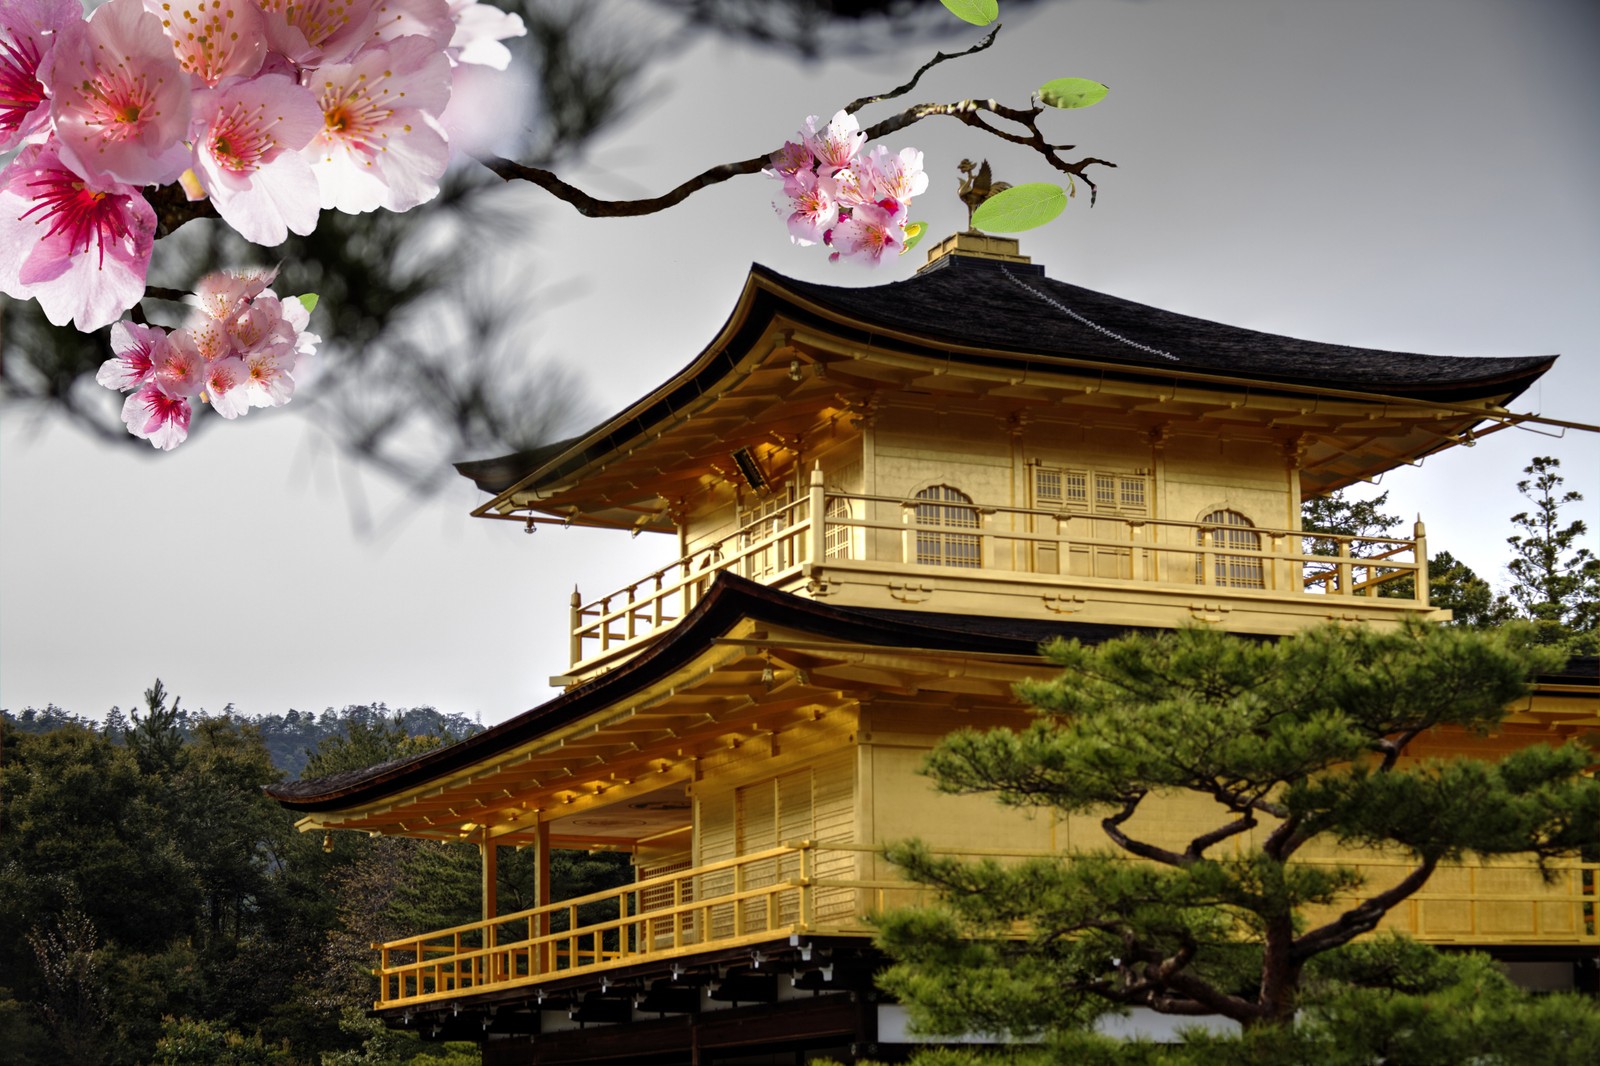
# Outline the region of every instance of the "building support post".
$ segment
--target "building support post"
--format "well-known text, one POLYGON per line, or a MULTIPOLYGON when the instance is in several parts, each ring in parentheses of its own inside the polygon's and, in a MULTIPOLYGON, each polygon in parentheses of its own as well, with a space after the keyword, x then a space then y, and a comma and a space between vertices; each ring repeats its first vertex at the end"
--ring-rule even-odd
MULTIPOLYGON (((533 906, 546 909, 550 904, 550 823, 541 820, 534 824, 533 833, 533 885, 533 906)), ((534 924, 533 936, 550 936, 550 912, 544 912, 534 924)))
POLYGON ((481 861, 480 866, 481 880, 482 920, 489 921, 497 917, 498 847, 489 835, 489 830, 486 825, 482 830, 482 839, 479 845, 481 861))

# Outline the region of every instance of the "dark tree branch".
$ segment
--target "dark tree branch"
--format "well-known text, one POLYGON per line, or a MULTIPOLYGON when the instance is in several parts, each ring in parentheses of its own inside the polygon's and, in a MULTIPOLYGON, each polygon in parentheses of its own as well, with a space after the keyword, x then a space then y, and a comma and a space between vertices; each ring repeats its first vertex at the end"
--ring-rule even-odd
POLYGON ((907 83, 881 94, 859 98, 842 108, 846 113, 853 114, 868 105, 899 97, 911 91, 926 72, 936 65, 945 61, 959 58, 985 50, 993 44, 1002 26, 997 23, 992 31, 975 45, 964 51, 956 53, 937 52, 934 57, 917 70, 907 83))
POLYGON ((1199 862, 1204 856, 1205 850, 1222 841, 1254 828, 1258 823, 1252 812, 1246 813, 1242 817, 1192 839, 1184 853, 1184 858, 1189 862, 1199 862))
POLYGON ((1436 867, 1438 860, 1432 856, 1424 859, 1421 865, 1390 889, 1371 897, 1327 924, 1307 932, 1293 941, 1290 958, 1300 961, 1344 944, 1358 936, 1374 930, 1387 912, 1420 889, 1427 881, 1436 867))
POLYGON ((1103 819, 1101 824, 1108 837, 1118 846, 1134 855, 1173 867, 1184 867, 1190 865, 1192 861, 1182 854, 1135 839, 1122 832, 1121 825, 1132 817, 1146 793, 1140 792, 1128 798, 1120 811, 1103 819))

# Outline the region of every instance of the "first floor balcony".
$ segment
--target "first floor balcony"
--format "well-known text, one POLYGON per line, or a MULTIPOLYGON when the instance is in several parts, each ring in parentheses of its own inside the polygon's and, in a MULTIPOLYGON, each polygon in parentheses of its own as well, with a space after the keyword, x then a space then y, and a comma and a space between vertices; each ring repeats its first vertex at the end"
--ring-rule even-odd
POLYGON ((1383 622, 1409 615, 1443 617, 1428 604, 1427 547, 1421 522, 1407 538, 1323 534, 1259 525, 1234 511, 1220 510, 1196 522, 1101 510, 991 506, 941 486, 908 499, 833 491, 814 472, 809 490, 622 589, 591 600, 574 591, 571 607, 570 654, 573 678, 604 668, 667 631, 697 605, 718 571, 728 571, 792 593, 855 607, 882 607, 1168 628, 1193 621, 1225 623, 1235 631, 1282 634, 1325 619, 1383 622))
MULTIPOLYGON (((759 969, 763 951, 778 945, 802 945, 810 938, 871 940, 873 915, 889 908, 930 902, 927 890, 902 880, 872 845, 801 841, 640 881, 623 887, 380 944, 377 1009, 385 1011, 448 1004, 491 995, 499 1002, 519 993, 545 1010, 566 1010, 569 1000, 543 996, 544 987, 588 975, 619 975, 643 967, 673 974, 693 969, 698 961, 742 949, 759 969)), ((1422 890, 1390 911, 1383 927, 1435 944, 1593 949, 1600 931, 1600 864, 1569 861, 1552 864, 1546 877, 1531 862, 1494 861, 1441 865, 1422 890)), ((1363 855, 1356 861, 1326 857, 1305 861, 1354 867, 1365 880, 1363 896, 1395 883, 1411 868, 1402 860, 1363 855)), ((1020 859, 1045 853, 1015 851, 943 851, 972 858, 1020 859)), ((689 1011, 683 1002, 664 1010, 689 1011)))

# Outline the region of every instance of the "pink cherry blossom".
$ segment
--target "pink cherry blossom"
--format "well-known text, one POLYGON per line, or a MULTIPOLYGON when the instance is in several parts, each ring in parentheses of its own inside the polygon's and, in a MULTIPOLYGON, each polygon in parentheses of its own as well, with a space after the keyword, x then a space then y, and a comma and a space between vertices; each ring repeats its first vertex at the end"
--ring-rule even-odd
POLYGON ((193 301, 206 316, 225 321, 231 320, 248 306, 249 302, 266 290, 276 276, 276 268, 266 270, 248 271, 219 271, 206 275, 196 286, 193 301))
POLYGON ((299 153, 317 132, 323 116, 310 92, 285 75, 266 74, 196 96, 194 166, 210 199, 223 219, 248 240, 267 246, 281 244, 290 231, 304 235, 315 229, 318 215, 318 186, 309 161, 299 153))
POLYGON ((480 65, 503 71, 510 65, 511 53, 500 41, 510 37, 523 36, 528 32, 520 16, 474 0, 449 0, 448 7, 454 26, 447 53, 452 64, 480 65))
POLYGON ((274 407, 286 405, 291 399, 295 384, 292 374, 295 361, 295 353, 269 348, 249 353, 243 358, 249 375, 243 386, 244 397, 251 407, 274 407))
POLYGON ((324 125, 305 150, 318 180, 321 206, 357 214, 382 207, 403 212, 434 197, 449 157, 448 147, 433 118, 449 103, 450 67, 442 51, 428 39, 412 36, 365 50, 349 63, 322 67, 306 79, 318 97, 324 125))
POLYGON ((52 93, 52 115, 63 158, 85 176, 137 185, 173 182, 188 167, 188 152, 179 139, 186 135, 190 112, 189 79, 180 67, 158 18, 144 9, 141 0, 112 0, 95 11, 87 23, 73 23, 63 30, 48 62, 45 81, 52 93))
POLYGON ((272 49, 304 68, 347 60, 371 38, 379 17, 372 0, 258 0, 264 16, 268 41, 272 49))
POLYGON ((187 330, 176 330, 168 335, 166 346, 153 353, 152 383, 158 386, 169 396, 188 398, 198 394, 204 387, 208 361, 199 348, 192 334, 187 330))
POLYGON ((67 26, 82 21, 82 9, 77 0, 8 0, 0 9, 0 151, 8 150, 43 127, 49 119, 48 96, 39 76, 41 64, 52 48, 59 33, 67 26))
POLYGON ((128 397, 124 404, 122 418, 132 435, 149 441, 153 446, 163 450, 171 450, 186 439, 192 415, 192 408, 187 397, 174 395, 166 391, 159 383, 152 381, 128 397))
POLYGON ((928 186, 928 177, 923 168, 923 154, 920 150, 907 147, 892 157, 885 146, 876 145, 868 156, 872 169, 873 200, 891 199, 907 205, 912 198, 923 193, 928 186))
POLYGON ((233 353, 235 349, 229 330, 228 321, 215 319, 197 312, 190 319, 181 333, 193 347, 204 363, 209 363, 233 353))
POLYGON ((859 156, 833 174, 841 207, 852 208, 861 204, 875 202, 880 198, 874 194, 879 180, 873 160, 868 156, 859 156))
POLYGON ((250 0, 144 0, 145 7, 159 18, 181 68, 207 86, 216 86, 227 77, 251 77, 260 70, 267 52, 264 21, 260 8, 250 0))
POLYGON ((109 338, 114 356, 103 363, 96 376, 96 381, 103 386, 120 391, 128 391, 146 384, 154 374, 154 362, 165 357, 163 350, 167 345, 167 331, 161 328, 124 321, 113 324, 109 338))
POLYGON ((803 143, 786 141, 782 148, 770 156, 771 167, 763 170, 763 174, 784 180, 786 193, 793 195, 788 183, 800 172, 813 170, 817 162, 809 149, 803 143))
POLYGON ((0 173, 0 291, 19 299, 36 298, 50 321, 59 326, 71 321, 82 331, 91 331, 111 323, 143 295, 156 224, 154 211, 133 186, 89 181, 65 164, 54 141, 25 146, 14 161, 0 173))
POLYGON ((786 188, 791 190, 793 211, 788 216, 787 223, 791 238, 794 243, 804 246, 819 242, 839 218, 839 206, 833 178, 808 170, 801 170, 792 177, 792 186, 786 183, 786 188))
POLYGON ((905 215, 903 210, 892 212, 877 204, 863 204, 852 209, 850 217, 840 221, 831 233, 831 243, 836 248, 835 257, 846 257, 862 259, 871 265, 880 265, 886 253, 903 249, 905 240, 904 229, 905 215))
POLYGON ((250 379, 250 373, 244 360, 237 356, 231 356, 212 363, 207 366, 204 388, 204 395, 214 409, 225 418, 234 419, 247 413, 250 408, 247 385, 250 379))
POLYGON ((801 134, 805 145, 818 160, 820 167, 837 169, 845 166, 853 159, 866 139, 866 135, 853 115, 840 109, 822 130, 816 130, 817 116, 808 116, 801 134))
POLYGON ((375 23, 370 41, 377 42, 389 41, 405 36, 421 36, 433 41, 442 48, 449 44, 456 28, 447 0, 374 0, 375 23))

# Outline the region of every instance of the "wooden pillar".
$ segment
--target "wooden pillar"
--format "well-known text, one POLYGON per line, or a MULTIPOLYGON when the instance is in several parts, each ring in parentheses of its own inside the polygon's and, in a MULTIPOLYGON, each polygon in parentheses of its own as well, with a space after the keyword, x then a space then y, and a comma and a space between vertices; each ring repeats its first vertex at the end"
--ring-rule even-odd
MULTIPOLYGON (((534 907, 544 907, 552 902, 550 878, 550 828, 548 822, 541 820, 535 826, 535 839, 531 846, 533 851, 535 876, 534 907)), ((550 925, 548 914, 539 919, 536 935, 548 934, 550 925)))
POLYGON ((484 827, 482 831, 483 840, 479 843, 481 881, 482 919, 487 922, 497 916, 498 847, 490 837, 488 827, 484 827))

